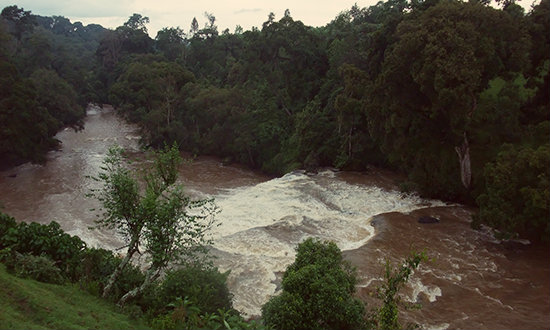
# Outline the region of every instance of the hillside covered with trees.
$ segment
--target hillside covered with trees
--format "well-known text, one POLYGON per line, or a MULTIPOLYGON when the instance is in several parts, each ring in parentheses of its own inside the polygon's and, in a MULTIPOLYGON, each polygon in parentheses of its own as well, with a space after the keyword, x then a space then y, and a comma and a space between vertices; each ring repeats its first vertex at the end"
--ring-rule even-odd
POLYGON ((80 127, 86 102, 111 103, 129 120, 140 125, 146 145, 159 146, 175 142, 191 153, 216 155, 228 162, 237 162, 277 175, 299 168, 312 170, 324 166, 363 171, 374 165, 407 174, 401 188, 427 196, 479 206, 473 225, 489 224, 503 236, 549 237, 550 144, 549 99, 550 13, 549 0, 543 0, 528 12, 512 1, 502 1, 497 9, 485 2, 390 0, 367 8, 351 7, 324 27, 310 27, 293 18, 288 9, 278 21, 272 13, 259 29, 218 32, 215 16, 207 13, 202 29, 195 18, 188 31, 178 27, 163 28, 152 40, 147 31, 148 18, 136 13, 114 31, 95 25, 84 26, 61 17, 41 17, 14 6, 3 9, 0 27, 0 64, 2 69, 0 104, 0 158, 4 164, 43 159, 45 151, 55 146, 54 133, 64 126, 80 127))
POLYGON ((94 54, 105 29, 98 25, 84 26, 78 22, 73 24, 66 18, 58 16, 44 17, 34 15, 30 12, 16 6, 3 8, 0 18, 0 114, 0 168, 27 161, 42 162, 47 151, 56 147, 58 143, 53 137, 61 128, 70 127, 81 129, 87 103, 93 99, 94 83, 94 73, 97 69, 94 54))

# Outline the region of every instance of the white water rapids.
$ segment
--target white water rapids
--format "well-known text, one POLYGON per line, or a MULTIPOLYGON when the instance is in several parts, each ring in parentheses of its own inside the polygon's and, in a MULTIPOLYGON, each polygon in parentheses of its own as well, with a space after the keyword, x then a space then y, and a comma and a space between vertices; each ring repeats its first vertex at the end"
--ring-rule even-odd
MULTIPOLYGON (((198 198, 213 197, 221 211, 216 217, 220 225, 213 230, 215 263, 222 271, 230 270, 228 285, 234 296, 234 307, 249 316, 259 315, 263 304, 277 291, 283 272, 294 259, 296 246, 307 237, 332 240, 341 248, 346 259, 357 267, 359 279, 356 295, 372 307, 378 302, 372 296, 382 279, 385 260, 398 264, 413 250, 426 251, 431 261, 421 264, 403 291, 403 300, 422 304, 422 310, 401 311, 402 320, 416 322, 428 328, 473 328, 488 329, 511 328, 550 328, 550 258, 547 250, 523 244, 506 244, 496 241, 486 233, 470 229, 471 210, 459 205, 451 205, 398 192, 393 184, 397 176, 389 172, 373 169, 366 173, 342 172, 324 170, 317 174, 294 172, 279 178, 272 178, 237 165, 223 166, 218 158, 199 157, 180 169, 181 181, 191 195, 198 198), (442 220, 436 224, 418 224, 418 216, 433 216, 442 220)), ((55 220, 70 234, 79 236, 92 246, 115 249, 124 244, 112 232, 105 230, 88 230, 96 218, 98 202, 85 196, 97 183, 87 177, 97 173, 108 148, 115 143, 140 156, 137 128, 123 122, 109 109, 91 108, 88 112, 83 132, 64 130, 56 136, 62 143, 62 150, 50 152, 46 165, 25 164, 0 173, 0 204, 4 211, 20 221, 46 223, 55 220)))
POLYGON ((218 257, 215 262, 222 271, 230 270, 229 283, 233 290, 235 308, 248 315, 261 315, 260 308, 276 290, 276 274, 283 272, 294 259, 296 245, 309 237, 333 241, 343 250, 353 250, 362 246, 375 234, 370 222, 373 216, 383 213, 392 212, 406 213, 419 208, 444 205, 441 201, 427 200, 374 186, 348 183, 338 178, 338 174, 329 169, 318 174, 306 174, 302 172, 294 172, 287 175, 254 185, 229 189, 213 196, 221 210, 217 217, 221 225, 215 229, 214 236, 215 253, 218 257))

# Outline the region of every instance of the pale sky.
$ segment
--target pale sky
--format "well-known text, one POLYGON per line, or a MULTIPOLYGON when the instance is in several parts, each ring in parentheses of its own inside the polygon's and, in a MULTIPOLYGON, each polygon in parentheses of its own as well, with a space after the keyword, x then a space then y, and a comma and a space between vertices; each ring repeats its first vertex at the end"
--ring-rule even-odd
MULTIPOLYGON (((86 25, 92 23, 100 24, 106 28, 115 28, 122 25, 134 12, 149 17, 150 22, 147 26, 149 34, 154 38, 159 30, 165 27, 179 27, 188 33, 193 17, 196 17, 201 28, 206 24, 205 11, 213 14, 216 18, 216 24, 220 33, 228 27, 230 32, 234 32, 236 25, 241 25, 244 30, 250 30, 253 25, 261 29, 262 23, 266 21, 269 13, 274 12, 276 22, 283 16, 285 10, 289 9, 293 19, 298 20, 309 26, 324 26, 332 20, 341 12, 351 8, 356 2, 359 7, 367 7, 376 4, 379 0, 254 0, 235 0, 231 1, 213 0, 195 0, 191 1, 179 0, 0 0, 0 10, 7 6, 14 5, 42 16, 63 16, 74 22, 79 21, 86 25)), ((538 0, 522 0, 518 3, 528 11, 532 3, 538 0)))
POLYGON ((178 0, 0 0, 0 10, 7 6, 16 5, 30 11, 34 14, 45 16, 57 15, 66 17, 73 22, 80 21, 85 25, 92 23, 96 23, 108 28, 115 28, 123 24, 134 12, 149 17, 150 22, 147 26, 150 35, 154 38, 157 31, 165 27, 179 27, 188 32, 192 19, 196 17, 201 28, 207 23, 203 12, 212 13, 216 18, 216 24, 220 33, 228 27, 230 32, 234 32, 236 25, 241 25, 244 30, 250 30, 253 25, 261 29, 262 23, 266 21, 269 13, 274 12, 276 22, 283 16, 285 10, 289 8, 292 18, 310 26, 324 26, 332 20, 342 11, 349 9, 356 3, 360 7, 366 7, 376 4, 379 0, 269 0, 235 0, 231 1, 211 0, 196 0, 192 1, 178 0))

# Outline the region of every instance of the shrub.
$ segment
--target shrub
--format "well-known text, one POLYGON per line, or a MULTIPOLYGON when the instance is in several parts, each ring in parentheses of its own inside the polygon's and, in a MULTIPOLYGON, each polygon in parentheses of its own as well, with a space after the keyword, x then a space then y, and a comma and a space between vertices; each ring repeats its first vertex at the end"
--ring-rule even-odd
POLYGON ((100 281, 105 279, 112 271, 116 265, 116 259, 111 251, 103 249, 89 248, 84 251, 78 271, 80 281, 83 282, 100 281))
POLYGON ((141 318, 143 316, 143 312, 139 305, 130 304, 128 305, 124 305, 122 308, 123 312, 127 315, 133 320, 137 320, 141 318))
POLYGON ((29 224, 23 222, 13 225, 14 219, 2 214, 0 230, 2 230, 0 238, 0 249, 9 248, 14 252, 22 254, 30 254, 36 256, 45 256, 53 260, 56 266, 62 271, 63 275, 74 281, 77 277, 77 269, 80 264, 80 258, 87 245, 77 236, 72 236, 65 233, 57 222, 53 221, 49 225, 44 225, 33 222, 29 224))
MULTIPOLYGON (((80 282, 81 287, 94 294, 103 289, 109 276, 121 261, 113 252, 103 249, 87 248, 85 243, 77 236, 72 236, 64 232, 58 223, 54 221, 47 225, 39 224, 34 222, 29 224, 23 222, 17 223, 15 219, 0 212, 0 261, 5 262, 8 268, 13 272, 18 264, 20 266, 15 273, 39 280, 47 277, 40 269, 49 269, 52 273, 51 278, 47 280, 41 280, 51 283, 58 283, 57 274, 74 282, 80 282), (20 254, 25 256, 21 260, 20 254)), ((119 298, 126 292, 139 285, 145 277, 136 265, 128 265, 121 275, 121 279, 115 283, 111 297, 119 298)))
POLYGON ((10 228, 13 228, 17 226, 17 224, 16 220, 12 217, 8 215, 1 212, 0 213, 0 249, 6 247, 2 245, 2 241, 1 239, 7 232, 10 228))
POLYGON ((174 303, 169 304, 173 308, 170 312, 158 316, 151 320, 151 326, 155 329, 240 329, 244 330, 249 329, 264 329, 263 325, 255 320, 245 321, 239 313, 233 310, 219 309, 214 313, 206 313, 202 311, 188 299, 177 298, 174 303))
POLYGON ((322 242, 309 238, 298 246, 295 262, 288 267, 283 277, 281 294, 272 298, 262 308, 262 315, 266 326, 277 329, 360 329, 363 325, 364 305, 352 296, 355 290, 356 276, 354 270, 348 263, 344 262, 339 248, 332 242, 322 242))
MULTIPOLYGON (((112 251, 94 248, 88 248, 82 253, 82 257, 78 271, 78 276, 81 287, 85 288, 89 292, 99 296, 102 292, 110 275, 122 260, 121 258, 114 255, 112 251)), ((123 270, 119 278, 115 283, 109 297, 114 300, 118 300, 122 295, 140 284, 143 280, 144 276, 139 267, 129 263, 123 270)))
POLYGON ((159 310, 173 302, 178 298, 187 298, 191 303, 205 313, 211 313, 215 312, 219 309, 232 309, 232 297, 226 283, 228 272, 224 273, 220 273, 217 268, 206 268, 198 266, 189 266, 180 269, 169 271, 158 289, 157 298, 159 310))
POLYGON ((17 254, 13 266, 13 270, 16 276, 24 278, 28 278, 47 283, 58 284, 62 284, 65 280, 59 268, 55 266, 55 264, 52 260, 45 256, 36 256, 28 254, 17 254))

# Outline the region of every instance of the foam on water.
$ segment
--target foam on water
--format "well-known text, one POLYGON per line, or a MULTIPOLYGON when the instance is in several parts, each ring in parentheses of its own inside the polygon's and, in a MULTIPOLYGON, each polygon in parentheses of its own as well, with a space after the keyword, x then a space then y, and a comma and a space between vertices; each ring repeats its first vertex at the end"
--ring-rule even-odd
POLYGON ((423 328, 429 330, 445 330, 449 328, 450 324, 448 323, 440 323, 442 324, 430 325, 423 325, 422 329, 423 328))
POLYGON ((247 315, 259 315, 261 306, 275 293, 276 286, 273 282, 277 273, 281 274, 294 259, 296 246, 308 236, 333 241, 343 250, 357 249, 366 243, 374 234, 374 229, 370 223, 373 216, 388 212, 410 212, 416 209, 432 206, 445 205, 439 201, 424 200, 414 195, 406 195, 396 191, 389 191, 378 187, 358 184, 350 184, 338 178, 338 173, 328 170, 312 175, 296 172, 252 186, 229 189, 214 197, 221 211, 216 217, 221 224, 214 231, 214 246, 223 256, 217 260, 218 267, 222 270, 232 269, 228 280, 234 295, 234 307, 247 315))
POLYGON ((418 302, 420 293, 425 295, 430 303, 435 302, 438 297, 442 296, 442 291, 438 286, 432 285, 424 285, 419 278, 414 277, 409 281, 413 291, 410 297, 406 297, 409 302, 418 302))
POLYGON ((511 311, 515 309, 509 305, 503 304, 502 301, 489 295, 483 293, 478 287, 474 288, 474 292, 475 292, 481 296, 502 306, 510 310, 511 311))

